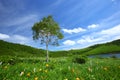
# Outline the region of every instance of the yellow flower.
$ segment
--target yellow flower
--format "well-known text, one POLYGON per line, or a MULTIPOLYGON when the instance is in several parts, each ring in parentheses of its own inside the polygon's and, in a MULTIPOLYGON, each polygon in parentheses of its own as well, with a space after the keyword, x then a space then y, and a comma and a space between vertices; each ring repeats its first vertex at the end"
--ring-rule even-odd
POLYGON ((80 80, 81 79, 77 77, 76 80, 80 80))
POLYGON ((49 67, 48 63, 47 65, 46 63, 46 67, 49 67))
POLYGON ((30 73, 31 72, 27 73, 27 77, 30 77, 30 73))
POLYGON ((39 69, 39 71, 42 71, 42 69, 39 69))
POLYGON ((102 68, 106 71, 109 69, 106 67, 102 68))
POLYGON ((73 68, 72 70, 73 74, 75 71, 73 68))
POLYGON ((9 67, 5 66, 4 65, 4 69, 7 69, 9 67))
POLYGON ((91 72, 92 72, 92 70, 89 66, 88 71, 91 72))
POLYGON ((68 80, 66 77, 64 80, 68 80))
POLYGON ((20 74, 20 76, 24 75, 24 74, 23 70, 20 74))
POLYGON ((120 68, 120 66, 117 67, 120 68))
POLYGON ((47 70, 43 71, 46 73, 49 71, 47 70))
POLYGON ((38 80, 38 77, 35 77, 34 80, 38 80))

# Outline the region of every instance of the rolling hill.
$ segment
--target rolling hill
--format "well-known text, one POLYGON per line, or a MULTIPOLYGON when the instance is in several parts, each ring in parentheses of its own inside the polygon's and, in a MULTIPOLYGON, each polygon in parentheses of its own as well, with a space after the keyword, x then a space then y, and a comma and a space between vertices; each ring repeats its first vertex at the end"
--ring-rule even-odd
POLYGON ((102 44, 98 44, 85 48, 76 50, 72 50, 71 53, 76 54, 76 53, 79 54, 88 55, 101 54, 114 53, 119 53, 120 51, 120 39, 116 40, 115 40, 111 42, 109 42, 102 44))
POLYGON ((5 55, 15 56, 24 57, 28 57, 37 56, 35 57, 39 56, 37 57, 41 56, 45 56, 44 52, 45 54, 45 50, 33 48, 33 47, 19 44, 12 43, 1 40, 0 41, 0 56, 5 55))
POLYGON ((58 56, 62 56, 60 57, 65 56, 79 55, 90 55, 101 54, 114 53, 112 54, 116 53, 120 53, 120 39, 116 40, 115 40, 111 42, 109 42, 102 44, 97 44, 86 48, 73 50, 65 51, 60 51, 52 52, 53 56, 52 54, 53 57, 58 56), (53 54, 54 52, 55 54, 56 55, 53 54))
MULTIPOLYGON (((76 54, 83 55, 90 55, 99 54, 114 53, 119 53, 120 51, 120 39, 116 40, 115 40, 111 42, 109 42, 102 44, 97 44, 86 48, 74 50, 64 51, 50 51, 50 57, 62 57, 71 56, 76 54)), ((13 56, 26 57, 42 57, 46 56, 46 51, 42 49, 32 48, 34 47, 18 44, 12 43, 1 40, 0 41, 0 56, 7 55, 13 56)))

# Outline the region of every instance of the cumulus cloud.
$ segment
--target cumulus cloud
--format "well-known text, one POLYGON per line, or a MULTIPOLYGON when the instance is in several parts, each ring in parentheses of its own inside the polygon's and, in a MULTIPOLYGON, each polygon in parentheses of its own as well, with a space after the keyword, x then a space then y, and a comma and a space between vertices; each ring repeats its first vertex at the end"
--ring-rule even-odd
POLYGON ((76 42, 71 40, 67 40, 62 43, 65 45, 74 45, 75 43, 76 42))
POLYGON ((97 28, 99 25, 97 24, 91 24, 93 25, 89 25, 88 28, 89 29, 97 28))
POLYGON ((0 39, 3 40, 16 43, 24 44, 28 42, 30 40, 28 38, 20 35, 9 35, 0 33, 0 39))
POLYGON ((69 33, 70 34, 74 33, 78 33, 86 31, 87 30, 80 27, 72 29, 62 29, 65 33, 69 33))
POLYGON ((9 35, 0 33, 0 39, 7 39, 11 37, 9 35))
POLYGON ((82 36, 82 38, 78 40, 77 39, 77 43, 82 44, 89 43, 93 44, 94 43, 98 43, 102 42, 111 41, 116 39, 120 39, 120 24, 118 25, 117 25, 111 28, 100 31, 101 32, 91 33, 92 34, 82 36))

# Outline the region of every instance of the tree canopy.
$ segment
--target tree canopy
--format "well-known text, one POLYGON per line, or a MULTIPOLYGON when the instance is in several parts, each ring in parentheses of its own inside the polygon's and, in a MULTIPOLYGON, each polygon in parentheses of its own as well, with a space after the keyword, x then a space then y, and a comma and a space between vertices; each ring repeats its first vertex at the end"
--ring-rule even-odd
POLYGON ((64 37, 60 30, 60 25, 59 27, 58 23, 53 20, 52 16, 47 16, 49 17, 44 17, 41 21, 34 24, 32 28, 33 32, 33 38, 34 40, 38 40, 39 39, 41 43, 42 44, 46 44, 47 56, 47 62, 48 60, 48 45, 52 45, 56 46, 60 45, 58 44, 58 40, 63 38, 64 37))

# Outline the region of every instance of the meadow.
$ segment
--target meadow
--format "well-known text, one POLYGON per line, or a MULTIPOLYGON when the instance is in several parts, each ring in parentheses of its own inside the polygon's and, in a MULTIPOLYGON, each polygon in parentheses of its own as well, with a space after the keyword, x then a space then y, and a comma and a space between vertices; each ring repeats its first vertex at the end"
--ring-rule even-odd
POLYGON ((28 58, 23 58, 19 57, 15 58, 11 57, 7 58, 6 57, 2 57, 1 59, 0 66, 0 80, 119 80, 120 78, 120 59, 116 58, 88 58, 86 62, 82 64, 72 62, 71 59, 73 58, 69 57, 64 57, 54 58, 50 58, 50 62, 47 62, 46 63, 45 58, 34 57, 28 58))

